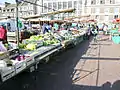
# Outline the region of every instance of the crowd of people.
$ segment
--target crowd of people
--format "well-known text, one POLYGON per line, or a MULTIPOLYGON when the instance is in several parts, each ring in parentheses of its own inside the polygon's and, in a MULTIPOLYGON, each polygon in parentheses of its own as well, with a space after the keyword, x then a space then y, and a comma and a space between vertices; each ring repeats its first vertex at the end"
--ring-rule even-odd
MULTIPOLYGON (((90 36, 94 36, 96 39, 97 34, 98 36, 99 31, 102 31, 104 35, 107 35, 110 29, 110 26, 104 23, 102 23, 101 27, 98 23, 90 24, 92 23, 86 24, 80 23, 76 23, 72 22, 74 23, 68 23, 65 22, 61 23, 45 23, 41 26, 41 30, 36 32, 34 30, 35 34, 35 35, 43 33, 41 34, 44 34, 48 32, 54 32, 64 30, 76 30, 74 29, 79 30, 82 28, 87 28, 87 32, 84 36, 84 39, 88 39, 89 41, 90 37, 90 36)), ((4 44, 7 43, 7 28, 3 25, 1 25, 0 28, 0 42, 1 42, 0 44, 4 44)), ((112 28, 118 28, 117 25, 113 25, 115 26, 112 26, 112 28)), ((24 34, 29 37, 31 36, 28 34, 28 31, 27 34, 24 34)), ((28 29, 24 30, 27 31, 27 30, 28 29)))
POLYGON ((110 35, 109 39, 111 40, 111 31, 114 30, 119 30, 119 25, 115 24, 107 24, 103 23, 99 25, 100 24, 94 23, 96 24, 88 24, 87 32, 86 35, 87 40, 88 38, 89 40, 90 36, 94 36, 94 38, 98 38, 96 36, 98 35, 100 31, 101 31, 103 35, 110 35))

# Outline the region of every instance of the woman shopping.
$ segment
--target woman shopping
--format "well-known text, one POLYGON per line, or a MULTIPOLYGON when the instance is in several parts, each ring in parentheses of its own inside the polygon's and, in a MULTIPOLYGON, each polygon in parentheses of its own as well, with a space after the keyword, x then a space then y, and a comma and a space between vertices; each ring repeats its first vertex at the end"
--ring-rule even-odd
POLYGON ((7 30, 6 30, 4 25, 1 25, 0 28, 0 51, 7 51, 6 47, 4 45, 7 41, 7 30))

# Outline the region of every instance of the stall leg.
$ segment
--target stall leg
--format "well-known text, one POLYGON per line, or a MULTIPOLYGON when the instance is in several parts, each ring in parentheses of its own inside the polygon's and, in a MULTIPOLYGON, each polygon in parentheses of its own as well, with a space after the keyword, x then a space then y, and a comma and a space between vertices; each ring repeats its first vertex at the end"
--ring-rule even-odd
POLYGON ((48 56, 44 59, 46 64, 47 63, 48 63, 50 59, 50 56, 48 56))
POLYGON ((36 64, 30 67, 29 72, 33 72, 38 69, 38 63, 36 63, 36 64))

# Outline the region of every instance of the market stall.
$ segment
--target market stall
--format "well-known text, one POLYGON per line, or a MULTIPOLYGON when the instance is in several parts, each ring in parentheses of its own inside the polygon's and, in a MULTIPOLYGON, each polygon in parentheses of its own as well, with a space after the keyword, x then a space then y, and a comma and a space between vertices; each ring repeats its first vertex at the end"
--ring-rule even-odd
POLYGON ((39 35, 40 39, 40 43, 39 40, 35 38, 37 37, 32 37, 31 39, 26 42, 25 40, 24 43, 25 44, 21 44, 20 49, 20 53, 18 53, 19 50, 18 49, 14 49, 7 51, 9 52, 4 52, 0 54, 1 55, 0 58, 1 56, 0 63, 0 67, 1 81, 3 81, 3 82, 20 73, 21 72, 27 70, 25 69, 30 69, 31 73, 34 69, 36 69, 37 64, 42 60, 44 59, 47 62, 49 60, 49 56, 55 52, 58 52, 62 47, 61 43, 57 40, 54 39, 50 40, 47 39, 47 40, 41 42, 41 38, 39 35), (35 44, 36 43, 38 44, 35 44), (25 45, 27 46, 24 46, 25 45))
MULTIPOLYGON (((57 52, 58 52, 62 49, 65 49, 70 46, 75 46, 84 40, 83 39, 83 38, 86 33, 86 32, 85 28, 78 28, 77 26, 73 26, 77 28, 78 29, 73 29, 71 31, 68 27, 64 30, 58 29, 60 30, 51 31, 53 30, 44 33, 40 33, 35 35, 32 34, 29 38, 26 39, 26 38, 20 42, 19 41, 19 46, 18 48, 16 44, 10 43, 7 47, 9 48, 7 52, 1 52, 0 55, 0 70, 1 82, 4 82, 9 79, 22 72, 27 70, 31 72, 38 68, 37 67, 39 63, 39 62, 43 61, 47 63, 52 55, 57 52)), ((75 9, 72 9, 68 10, 62 10, 57 12, 45 14, 45 15, 52 14, 54 15, 55 14, 66 12, 73 12, 74 10, 75 9)), ((51 20, 50 22, 54 24, 56 23, 60 23, 60 25, 63 23, 67 23, 62 20, 51 20)), ((31 18, 32 17, 26 17, 27 20, 31 18)), ((38 16, 34 16, 33 18, 40 17, 38 16)), ((36 21, 40 23, 40 19, 36 21)), ((58 27, 59 29, 58 25, 54 25, 58 27)), ((19 38, 20 40, 20 37, 19 38)))
MULTIPOLYGON (((75 33, 75 32, 70 33, 67 31, 63 31, 61 32, 52 34, 48 33, 43 36, 44 35, 35 36, 31 36, 30 39, 27 39, 23 41, 24 42, 20 44, 21 51, 20 49, 20 54, 18 54, 18 49, 14 49, 9 51, 6 53, 1 53, 0 67, 1 81, 3 82, 13 77, 21 72, 26 70, 29 69, 30 71, 31 72, 37 69, 37 65, 40 61, 45 60, 45 62, 48 62, 50 55, 51 55, 56 52, 57 52, 63 48, 65 47, 65 49, 68 45, 72 44, 76 45, 75 42, 79 43, 78 42, 77 37, 83 36, 85 32, 79 32, 75 33)), ((81 42, 80 40, 79 44, 81 42)))

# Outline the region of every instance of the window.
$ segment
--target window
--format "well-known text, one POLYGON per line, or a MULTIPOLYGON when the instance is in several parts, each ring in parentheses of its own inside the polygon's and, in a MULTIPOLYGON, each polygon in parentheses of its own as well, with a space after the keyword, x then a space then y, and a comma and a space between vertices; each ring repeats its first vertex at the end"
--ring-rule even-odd
MULTIPOLYGON (((82 0, 79 0, 79 4, 82 5, 82 0)), ((88 0, 86 0, 86 1, 87 1, 88 0)))
POLYGON ((117 15, 119 14, 119 8, 114 8, 114 14, 117 15))
POLYGON ((95 2, 91 1, 91 5, 92 4, 95 2))
POLYGON ((115 4, 115 0, 110 0, 110 4, 115 4))
POLYGON ((110 4, 112 4, 112 0, 110 0, 110 4))
POLYGON ((24 9, 25 11, 27 7, 24 7, 24 9))
POLYGON ((114 15, 114 19, 118 18, 118 15, 114 15))
POLYGON ((9 12, 9 9, 7 9, 7 12, 9 12))
POLYGON ((48 3, 48 7, 49 7, 48 11, 51 11, 52 9, 52 3, 48 3))
POLYGON ((104 11, 105 14, 108 14, 110 9, 109 8, 105 8, 104 11))
POLYGON ((68 8, 72 8, 72 1, 68 1, 68 8))
POLYGON ((22 7, 20 7, 20 11, 22 11, 22 7))
POLYGON ((104 21, 108 21, 109 20, 109 16, 107 15, 104 16, 104 21))
POLYGON ((91 13, 95 13, 95 8, 91 8, 91 13))
POLYGON ((96 8, 95 12, 97 13, 95 14, 99 14, 100 12, 100 8, 96 8))
POLYGON ((57 7, 57 3, 53 2, 53 9, 56 9, 57 7))
POLYGON ((61 9, 62 7, 62 3, 60 2, 58 2, 58 9, 61 9))
POLYGON ((86 7, 87 3, 87 0, 85 0, 84 6, 85 5, 86 7))
POLYGON ((47 3, 44 3, 44 12, 47 12, 47 3))
POLYGON ((105 0, 100 0, 100 4, 105 4, 105 0))
POLYGON ((67 7, 67 2, 63 2, 63 9, 66 9, 67 7))
POLYGON ((96 0, 91 0, 91 4, 93 5, 96 4, 96 0))
POLYGON ((2 11, 5 12, 5 10, 2 11))
POLYGON ((99 15, 97 15, 96 14, 95 19, 98 19, 99 17, 99 15))
POLYGON ((11 9, 11 12, 14 12, 14 9, 11 9))
POLYGON ((77 6, 77 1, 74 1, 74 7, 76 10, 77 6))

